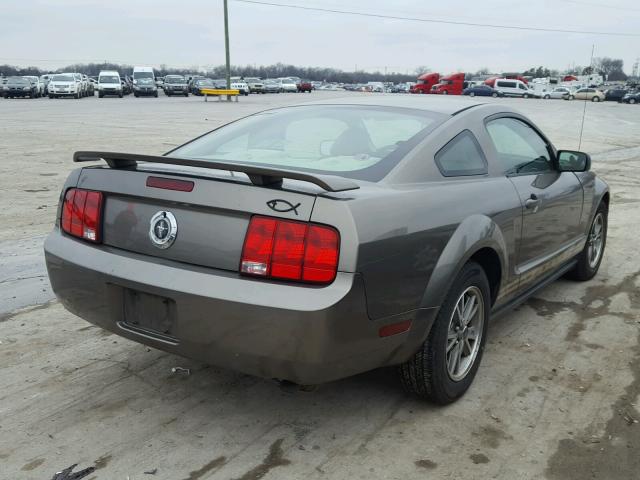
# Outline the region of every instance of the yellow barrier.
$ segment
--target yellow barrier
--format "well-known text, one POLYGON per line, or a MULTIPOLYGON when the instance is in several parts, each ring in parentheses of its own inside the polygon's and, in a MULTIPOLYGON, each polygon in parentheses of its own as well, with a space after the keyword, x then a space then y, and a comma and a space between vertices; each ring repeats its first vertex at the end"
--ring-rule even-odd
POLYGON ((239 91, 238 89, 219 89, 203 88, 199 91, 204 95, 205 101, 208 101, 208 96, 210 95, 214 96, 218 96, 219 101, 221 100, 223 95, 231 96, 235 97, 235 101, 238 101, 239 91))

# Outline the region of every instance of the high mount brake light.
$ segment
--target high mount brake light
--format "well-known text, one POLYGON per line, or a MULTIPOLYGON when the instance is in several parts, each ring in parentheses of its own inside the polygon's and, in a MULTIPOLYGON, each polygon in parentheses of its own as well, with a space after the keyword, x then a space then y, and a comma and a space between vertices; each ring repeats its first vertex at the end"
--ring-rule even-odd
POLYGON ((330 284, 335 278, 338 264, 340 239, 338 231, 332 227, 297 221, 285 220, 269 217, 253 216, 247 230, 240 265, 240 273, 266 278, 281 279, 319 284, 330 284))
POLYGON ((99 243, 101 240, 101 222, 103 202, 103 194, 100 192, 71 188, 66 192, 62 209, 61 224, 62 230, 70 235, 87 240, 94 243, 99 243))

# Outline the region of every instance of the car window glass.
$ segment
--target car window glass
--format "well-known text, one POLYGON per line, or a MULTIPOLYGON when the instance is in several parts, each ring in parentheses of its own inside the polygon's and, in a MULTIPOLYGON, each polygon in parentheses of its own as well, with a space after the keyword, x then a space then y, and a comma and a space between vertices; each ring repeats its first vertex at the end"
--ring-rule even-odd
POLYGON ((483 153, 474 135, 470 131, 465 130, 445 145, 435 156, 436 163, 442 175, 447 177, 454 176, 479 175, 487 173, 487 164, 483 153))
POLYGON ((497 158, 504 173, 534 173, 551 170, 552 165, 547 145, 534 129, 522 121, 512 118, 500 118, 487 123, 487 130, 497 152, 497 158))
POLYGON ((359 106, 309 106, 285 108, 261 113, 232 123, 179 148, 171 153, 179 158, 191 158, 248 163, 274 167, 300 169, 313 172, 337 174, 350 177, 376 181, 384 177, 418 142, 447 117, 437 113, 418 110, 359 106))

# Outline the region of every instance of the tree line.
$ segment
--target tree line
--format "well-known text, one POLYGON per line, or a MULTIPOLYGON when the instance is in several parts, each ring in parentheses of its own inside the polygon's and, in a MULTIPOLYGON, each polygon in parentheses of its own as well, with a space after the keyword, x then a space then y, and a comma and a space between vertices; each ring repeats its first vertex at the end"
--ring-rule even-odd
MULTIPOLYGON (((231 66, 231 75, 243 77, 276 78, 294 76, 309 80, 340 83, 366 83, 370 81, 381 81, 397 83, 413 81, 422 74, 433 70, 426 66, 420 66, 411 74, 356 71, 348 72, 339 69, 320 67, 305 67, 278 63, 273 65, 259 66, 231 66)), ((552 77, 562 75, 585 75, 593 73, 599 73, 611 81, 620 81, 628 78, 623 69, 624 64, 622 59, 615 59, 607 57, 594 58, 593 65, 588 67, 574 66, 561 71, 547 68, 543 66, 533 67, 521 73, 525 76, 539 77, 552 77)), ((92 76, 97 76, 101 70, 115 70, 124 75, 132 75, 133 65, 106 63, 81 63, 69 65, 54 71, 44 70, 36 66, 22 67, 7 65, 0 65, 0 74, 5 76, 40 75, 49 73, 72 72, 77 72, 92 76)), ((208 67, 204 71, 198 67, 184 68, 171 68, 161 64, 155 71, 158 76, 163 76, 172 74, 183 75, 201 74, 213 78, 224 78, 226 73, 224 65, 208 67)), ((475 72, 467 72, 468 78, 487 76, 491 74, 489 68, 482 68, 475 72)))
MULTIPOLYGON (((369 81, 387 81, 395 83, 414 81, 416 77, 412 74, 354 71, 356 72, 346 72, 338 69, 318 67, 303 67, 278 63, 273 65, 261 66, 231 66, 231 76, 269 78, 274 78, 294 76, 315 81, 321 81, 343 83, 365 83, 369 81)), ((41 75, 51 73, 76 72, 92 76, 97 76, 101 70, 116 70, 122 75, 132 75, 133 65, 119 64, 106 62, 102 63, 72 64, 52 71, 42 69, 36 66, 22 67, 7 65, 0 65, 0 73, 6 76, 17 75, 41 75)), ((197 67, 185 68, 171 68, 164 65, 153 68, 156 75, 161 77, 172 74, 183 75, 203 74, 211 78, 224 78, 226 74, 224 65, 210 67, 203 70, 197 67)))

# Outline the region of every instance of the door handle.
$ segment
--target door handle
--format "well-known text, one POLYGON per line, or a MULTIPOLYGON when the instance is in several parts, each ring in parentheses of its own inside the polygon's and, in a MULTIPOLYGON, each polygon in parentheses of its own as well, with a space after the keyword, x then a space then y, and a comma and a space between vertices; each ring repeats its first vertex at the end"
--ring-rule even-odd
POLYGON ((529 209, 533 211, 533 213, 536 213, 538 209, 540 204, 540 200, 535 194, 531 194, 530 198, 525 201, 525 208, 529 209))

